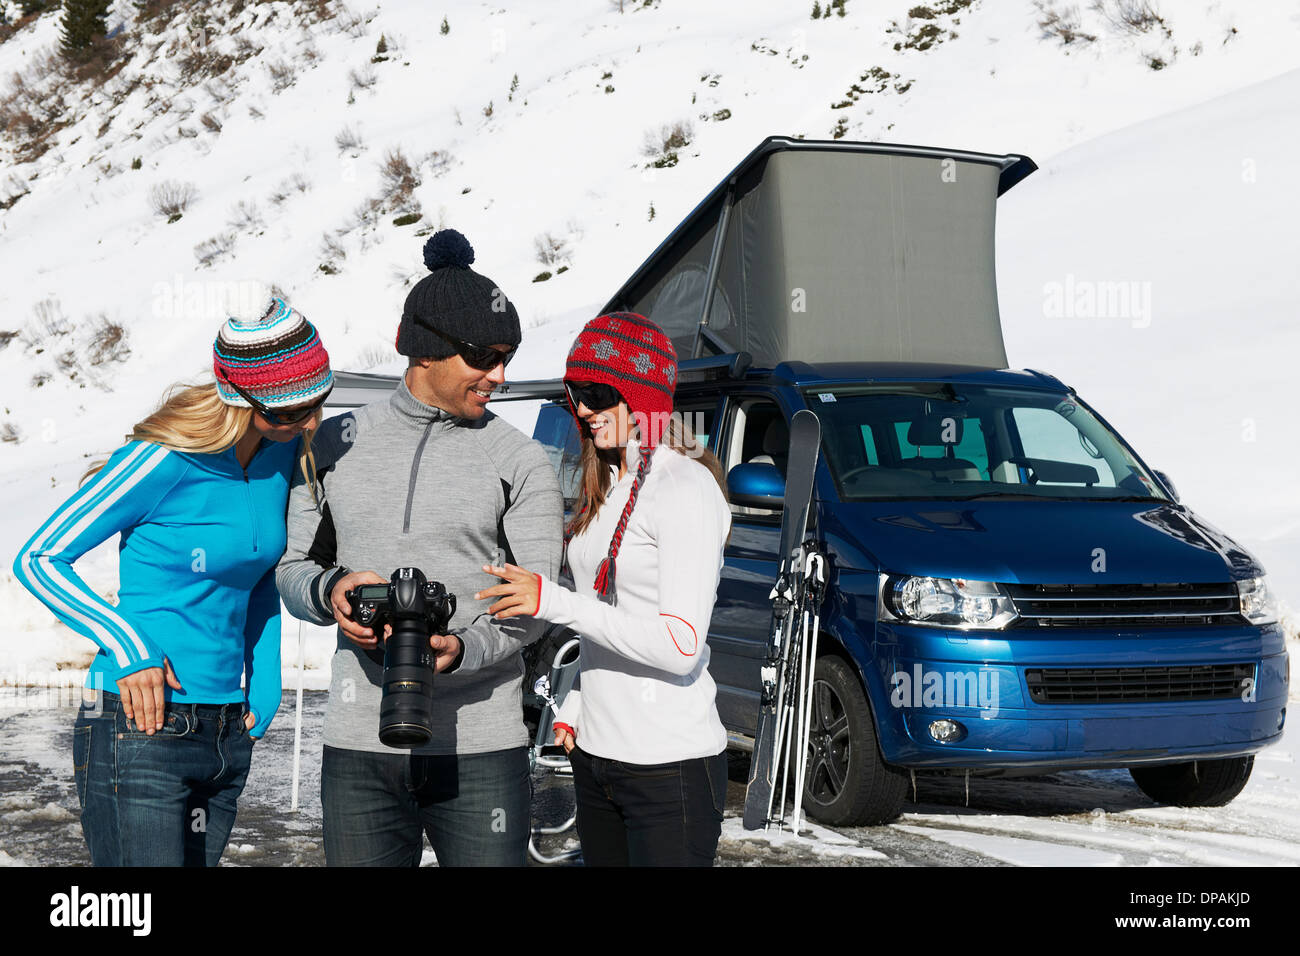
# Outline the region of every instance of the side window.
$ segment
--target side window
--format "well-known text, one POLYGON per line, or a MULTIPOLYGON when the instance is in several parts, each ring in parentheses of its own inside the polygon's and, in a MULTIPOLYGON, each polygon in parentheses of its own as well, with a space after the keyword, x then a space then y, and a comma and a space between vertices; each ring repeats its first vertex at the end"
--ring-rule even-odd
POLYGON ((674 410, 682 416, 683 423, 694 435, 697 442, 708 447, 713 436, 717 415, 717 403, 715 399, 701 400, 697 399, 679 403, 674 410))
MULTIPOLYGON (((788 458, 789 432, 785 417, 781 410, 772 400, 740 397, 729 404, 726 447, 718 450, 725 472, 742 463, 772 464, 784 477, 788 458)), ((775 520, 780 515, 778 510, 746 507, 732 504, 733 515, 775 520)))
POLYGON ((867 464, 873 466, 879 465, 879 458, 876 448, 872 425, 868 424, 864 424, 860 426, 863 448, 867 464))
POLYGON ((578 495, 579 479, 578 466, 581 450, 580 441, 572 414, 566 406, 548 402, 541 407, 533 436, 543 447, 552 466, 556 471, 566 510, 571 510, 578 495))

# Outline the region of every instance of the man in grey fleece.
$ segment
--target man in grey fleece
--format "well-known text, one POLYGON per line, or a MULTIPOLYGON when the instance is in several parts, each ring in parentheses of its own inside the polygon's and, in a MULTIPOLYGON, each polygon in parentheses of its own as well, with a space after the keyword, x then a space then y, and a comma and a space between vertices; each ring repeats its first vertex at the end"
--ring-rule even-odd
POLYGON ((426 833, 441 865, 524 865, 530 826, 527 738, 522 719, 522 647, 539 637, 544 623, 527 616, 496 622, 472 595, 496 582, 482 567, 499 558, 555 577, 562 548, 562 501, 554 472, 540 446, 485 409, 491 393, 504 379, 504 367, 522 338, 517 312, 492 281, 470 270, 474 251, 458 232, 443 229, 424 246, 429 275, 416 284, 406 301, 395 346, 411 363, 392 397, 322 422, 313 443, 321 501, 317 504, 307 483, 298 475, 288 503, 288 547, 277 569, 277 584, 287 608, 298 618, 339 626, 326 718, 322 778, 324 840, 327 865, 418 865, 426 833), (388 748, 378 738, 383 638, 349 620, 345 592, 364 583, 387 583, 396 567, 415 566, 458 598, 449 635, 430 635, 439 676, 434 679, 433 736, 428 744, 409 751, 388 748))

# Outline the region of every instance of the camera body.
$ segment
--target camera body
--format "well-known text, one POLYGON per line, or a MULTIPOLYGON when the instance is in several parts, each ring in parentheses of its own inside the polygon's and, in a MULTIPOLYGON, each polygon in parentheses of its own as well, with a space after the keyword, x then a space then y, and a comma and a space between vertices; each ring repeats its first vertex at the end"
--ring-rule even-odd
POLYGON ((432 737, 432 707, 434 656, 429 644, 430 634, 444 634, 456 608, 456 598, 439 582, 427 580, 419 568, 405 567, 394 571, 388 583, 364 585, 345 593, 352 610, 349 619, 371 629, 381 638, 386 624, 392 627, 392 633, 385 642, 379 738, 387 747, 404 748, 422 746, 432 737))

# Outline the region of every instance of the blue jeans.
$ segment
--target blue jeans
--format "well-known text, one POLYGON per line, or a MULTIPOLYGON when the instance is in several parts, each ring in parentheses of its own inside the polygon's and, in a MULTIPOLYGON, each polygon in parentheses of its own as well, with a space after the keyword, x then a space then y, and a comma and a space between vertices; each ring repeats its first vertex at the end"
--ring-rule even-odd
POLYGON ((435 756, 414 756, 404 752, 376 753, 323 747, 321 786, 325 853, 328 866, 419 866, 426 834, 441 866, 526 866, 530 829, 531 786, 526 747, 479 754, 435 756))
POLYGON ((576 746, 570 753, 577 806, 577 827, 586 866, 713 866, 725 808, 727 781, 727 759, 725 750, 714 756, 652 765, 635 764, 590 755, 576 746))
POLYGON ((99 706, 83 704, 74 727, 74 775, 81 809, 81 824, 94 866, 217 866, 236 818, 236 804, 248 776, 253 744, 244 727, 245 704, 167 704, 163 728, 149 737, 126 718, 117 694, 101 692, 99 706))

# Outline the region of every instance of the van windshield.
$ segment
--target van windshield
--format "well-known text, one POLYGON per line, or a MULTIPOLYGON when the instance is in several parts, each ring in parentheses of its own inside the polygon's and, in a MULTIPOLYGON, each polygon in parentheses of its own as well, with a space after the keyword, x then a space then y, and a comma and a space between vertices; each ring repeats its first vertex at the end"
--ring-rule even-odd
POLYGON ((1118 438, 1073 396, 1034 390, 944 383, 882 384, 865 386, 812 388, 805 392, 806 402, 821 418, 823 447, 843 500, 1012 498, 1169 500, 1155 480, 1118 438))

